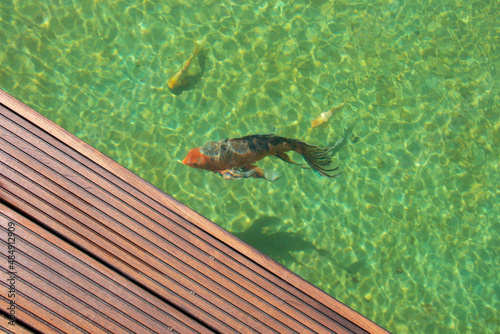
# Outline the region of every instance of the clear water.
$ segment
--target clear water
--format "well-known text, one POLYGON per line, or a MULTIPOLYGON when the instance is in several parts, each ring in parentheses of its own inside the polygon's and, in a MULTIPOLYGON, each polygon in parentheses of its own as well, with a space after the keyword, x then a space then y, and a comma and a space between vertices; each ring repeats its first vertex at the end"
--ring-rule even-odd
POLYGON ((0 87, 142 177, 266 253, 328 293, 392 331, 399 333, 495 333, 499 326, 499 193, 500 96, 499 91, 500 2, 496 1, 433 0, 427 1, 248 1, 227 2, 198 0, 182 1, 0 1, 0 87), (283 177, 274 183, 256 179, 227 181, 212 173, 186 167, 180 163, 189 149, 210 141, 256 133, 274 133, 319 145, 331 145, 354 123, 353 135, 338 155, 344 177, 333 181, 270 157, 258 164, 279 171, 283 177), (194 40, 205 39, 209 45, 205 72, 197 87, 175 96, 165 86, 169 77, 179 69, 192 52, 194 40), (311 129, 310 124, 321 112, 343 102, 347 103, 326 127, 311 129))

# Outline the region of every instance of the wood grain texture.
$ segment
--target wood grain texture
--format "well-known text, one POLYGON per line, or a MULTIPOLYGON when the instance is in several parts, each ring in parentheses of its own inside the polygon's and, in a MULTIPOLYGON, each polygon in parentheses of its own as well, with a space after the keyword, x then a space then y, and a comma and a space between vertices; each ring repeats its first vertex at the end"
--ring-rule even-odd
POLYGON ((387 333, 382 328, 328 295, 213 223, 159 190, 4 92, 0 90, 0 191, 2 228, 9 220, 15 221, 19 231, 20 267, 25 278, 19 284, 22 304, 26 306, 26 323, 40 321, 65 333, 70 327, 97 333, 101 331, 164 332, 165 327, 182 333, 186 332, 343 333, 387 333), (37 305, 49 305, 35 313, 37 305), (100 295, 106 296, 106 301, 99 300, 100 295))
MULTIPOLYGON (((15 326, 11 324, 11 319, 6 316, 2 314, 1 316, 0 314, 0 330, 2 333, 11 334, 33 334, 33 331, 32 331, 21 324, 17 322, 15 326)), ((4 299, 4 296, 0 295, 0 302, 3 303, 8 303, 8 299, 4 299)))
MULTIPOLYGON (((86 330, 94 333, 111 331, 116 332, 130 331, 135 332, 163 332, 167 327, 181 333, 212 332, 156 296, 145 291, 129 280, 118 274, 43 228, 33 221, 0 204, 0 234, 7 235, 8 222, 15 226, 16 288, 18 295, 18 319, 24 321, 24 313, 37 314, 41 319, 62 318, 66 321, 55 321, 50 324, 62 331, 81 331, 86 330), (85 319, 93 319, 88 324, 85 319)), ((5 239, 1 238, 0 253, 4 254, 7 249, 5 239)), ((5 266, 1 266, 4 274, 10 271, 5 266)), ((43 328, 39 323, 34 328, 43 328)), ((47 332, 47 328, 42 332, 47 332)))

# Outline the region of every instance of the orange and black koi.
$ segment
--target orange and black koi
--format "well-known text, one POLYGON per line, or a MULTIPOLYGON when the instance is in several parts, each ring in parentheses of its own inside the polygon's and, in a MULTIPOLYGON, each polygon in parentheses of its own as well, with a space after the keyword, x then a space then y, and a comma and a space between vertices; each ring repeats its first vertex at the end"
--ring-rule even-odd
POLYGON ((287 162, 301 166, 303 168, 308 168, 292 160, 285 152, 294 151, 302 155, 308 165, 322 176, 333 178, 341 174, 338 170, 339 166, 333 166, 332 157, 335 152, 334 148, 337 146, 323 148, 317 147, 295 139, 291 139, 273 135, 250 135, 240 138, 225 139, 217 142, 210 142, 202 146, 190 150, 185 158, 182 162, 191 167, 208 170, 221 175, 226 179, 249 178, 263 178, 270 181, 274 181, 279 177, 274 173, 266 171, 259 167, 253 165, 253 163, 267 156, 275 156, 287 162))

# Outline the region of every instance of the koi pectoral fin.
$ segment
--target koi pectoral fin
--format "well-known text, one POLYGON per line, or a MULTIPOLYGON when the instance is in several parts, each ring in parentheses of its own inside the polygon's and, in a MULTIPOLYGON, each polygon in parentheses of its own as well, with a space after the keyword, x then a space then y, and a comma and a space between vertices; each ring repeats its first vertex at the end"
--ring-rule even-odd
POLYGON ((215 172, 217 173, 223 177, 224 179, 229 180, 247 178, 254 177, 250 173, 235 169, 226 169, 228 170, 223 170, 215 172))
POLYGON ((224 170, 214 171, 214 173, 218 174, 227 180, 234 179, 244 178, 246 176, 241 175, 238 171, 231 169, 228 169, 224 170))
POLYGON ((275 156, 277 157, 288 163, 294 164, 301 167, 301 168, 305 169, 309 169, 310 167, 305 164, 301 164, 294 161, 285 153, 280 153, 275 156))
POLYGON ((262 178, 267 180, 271 182, 275 181, 280 177, 277 172, 271 171, 267 171, 257 166, 253 165, 248 165, 241 168, 244 172, 249 174, 249 177, 258 178, 262 178))
POLYGON ((276 174, 278 173, 266 171, 261 168, 254 165, 249 165, 241 168, 237 168, 215 171, 225 179, 229 179, 252 178, 262 178, 272 182, 278 179, 280 177, 276 174))

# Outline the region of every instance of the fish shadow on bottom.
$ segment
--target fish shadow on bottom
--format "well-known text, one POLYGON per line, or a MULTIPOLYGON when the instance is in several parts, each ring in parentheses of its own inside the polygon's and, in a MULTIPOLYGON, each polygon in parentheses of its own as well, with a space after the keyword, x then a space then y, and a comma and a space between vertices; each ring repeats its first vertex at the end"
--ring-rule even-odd
POLYGON ((321 255, 328 255, 327 251, 322 249, 318 249, 312 242, 305 240, 305 236, 301 233, 280 231, 274 232, 268 230, 282 223, 280 217, 266 216, 261 216, 253 222, 249 228, 242 232, 234 232, 233 234, 273 259, 281 263, 286 263, 297 262, 291 253, 294 252, 311 250, 316 252, 321 255))
POLYGON ((332 258, 332 254, 327 250, 315 246, 313 242, 307 241, 305 235, 297 232, 273 231, 268 231, 276 226, 281 225, 281 218, 273 216, 261 216, 255 220, 251 226, 242 232, 233 232, 234 235, 283 265, 291 264, 298 261, 293 255, 294 252, 307 251, 313 251, 330 263, 337 271, 342 272, 354 283, 359 283, 359 272, 363 270, 366 266, 366 262, 357 260, 347 266, 339 261, 332 258))

